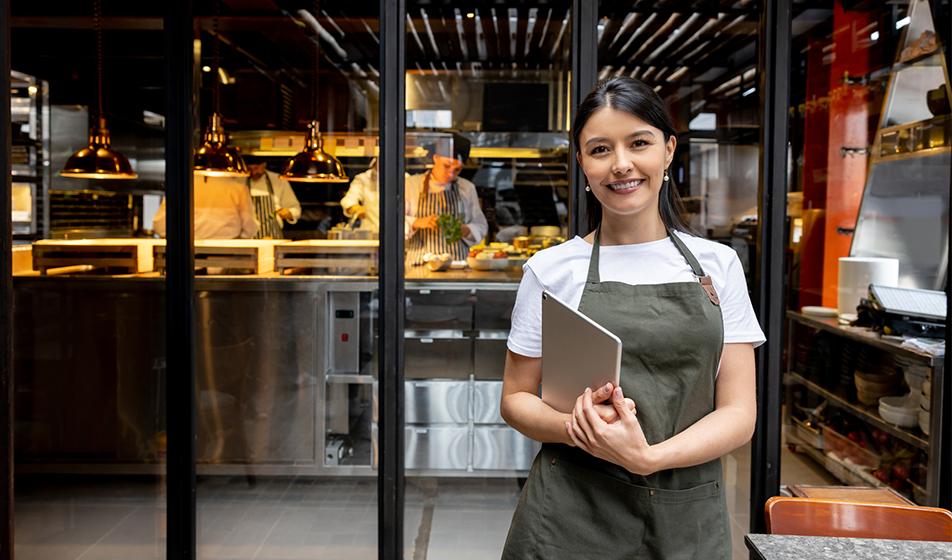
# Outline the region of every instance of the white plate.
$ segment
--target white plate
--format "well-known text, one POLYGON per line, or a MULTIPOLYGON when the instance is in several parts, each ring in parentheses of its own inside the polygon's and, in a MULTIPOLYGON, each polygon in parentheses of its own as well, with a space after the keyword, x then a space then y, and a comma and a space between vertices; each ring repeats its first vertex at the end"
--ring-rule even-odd
POLYGON ((818 306, 806 306, 801 309, 802 314, 818 317, 831 318, 839 317, 837 309, 833 308, 818 306))

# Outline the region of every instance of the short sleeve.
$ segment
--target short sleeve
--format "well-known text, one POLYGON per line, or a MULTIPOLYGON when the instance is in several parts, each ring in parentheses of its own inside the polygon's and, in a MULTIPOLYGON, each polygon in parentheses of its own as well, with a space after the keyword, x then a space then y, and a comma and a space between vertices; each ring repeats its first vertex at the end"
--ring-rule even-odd
POLYGON ((724 343, 752 343, 756 348, 766 340, 752 306, 747 289, 747 283, 743 268, 736 253, 731 252, 730 259, 726 268, 726 279, 719 295, 724 325, 724 343))
POLYGON ((509 350, 514 353, 529 357, 537 358, 542 356, 542 343, 541 339, 542 327, 541 305, 543 286, 538 278, 529 267, 524 267, 524 274, 519 286, 514 307, 512 312, 511 327, 507 345, 509 350))

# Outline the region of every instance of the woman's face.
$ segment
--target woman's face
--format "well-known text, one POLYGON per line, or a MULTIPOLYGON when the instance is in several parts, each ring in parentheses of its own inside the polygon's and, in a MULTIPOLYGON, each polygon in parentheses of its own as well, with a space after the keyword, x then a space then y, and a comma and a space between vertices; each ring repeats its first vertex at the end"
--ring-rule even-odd
POLYGON ((585 124, 579 135, 579 150, 577 157, 591 190, 602 206, 603 213, 621 216, 633 216, 647 209, 657 211, 659 194, 663 183, 663 176, 673 157, 676 141, 674 135, 665 141, 663 132, 632 114, 605 106, 593 113, 585 124))
POLYGON ((458 177, 463 167, 463 162, 457 158, 443 156, 434 154, 433 159, 433 166, 431 172, 432 179, 439 184, 447 184, 455 181, 458 177))

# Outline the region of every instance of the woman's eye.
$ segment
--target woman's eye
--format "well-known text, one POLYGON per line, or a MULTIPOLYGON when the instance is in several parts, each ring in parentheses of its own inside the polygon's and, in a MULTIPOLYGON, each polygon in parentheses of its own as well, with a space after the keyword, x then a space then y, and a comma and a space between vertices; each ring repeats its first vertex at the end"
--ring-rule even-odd
POLYGON ((591 150, 590 154, 594 155, 606 152, 607 148, 604 146, 597 146, 591 150))
POLYGON ((647 141, 638 139, 633 142, 632 141, 632 146, 638 148, 645 146, 649 144, 647 141))

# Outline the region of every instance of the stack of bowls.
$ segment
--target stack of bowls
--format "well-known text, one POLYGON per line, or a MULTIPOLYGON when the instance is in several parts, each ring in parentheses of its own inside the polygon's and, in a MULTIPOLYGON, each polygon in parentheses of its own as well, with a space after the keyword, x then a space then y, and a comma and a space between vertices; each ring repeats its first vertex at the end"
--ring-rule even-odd
POLYGON ((857 370, 854 374, 854 381, 857 392, 857 398, 863 405, 875 405, 881 397, 897 393, 900 378, 897 374, 869 373, 857 370))
POLYGON ((916 426, 918 421, 919 403, 918 396, 912 393, 902 396, 887 396, 879 398, 879 415, 887 422, 903 428, 911 428, 916 426))
POLYGON ((919 396, 918 425, 924 434, 929 435, 930 431, 930 425, 931 419, 930 415, 931 397, 931 380, 927 380, 922 384, 919 396))

